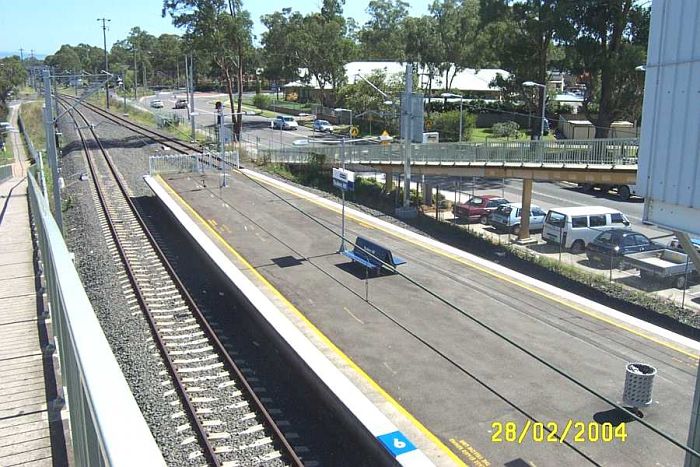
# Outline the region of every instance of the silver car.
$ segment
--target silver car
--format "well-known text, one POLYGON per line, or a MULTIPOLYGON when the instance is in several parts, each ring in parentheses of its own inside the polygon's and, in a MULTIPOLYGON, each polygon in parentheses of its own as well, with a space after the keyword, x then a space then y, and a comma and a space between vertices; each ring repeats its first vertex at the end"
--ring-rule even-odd
MULTIPOLYGON (((522 207, 522 203, 510 203, 499 206, 489 217, 489 224, 499 231, 509 232, 515 235, 520 234, 521 213, 522 207)), ((531 205, 531 209, 529 221, 529 230, 542 230, 544 226, 544 222, 546 214, 539 206, 531 205)))

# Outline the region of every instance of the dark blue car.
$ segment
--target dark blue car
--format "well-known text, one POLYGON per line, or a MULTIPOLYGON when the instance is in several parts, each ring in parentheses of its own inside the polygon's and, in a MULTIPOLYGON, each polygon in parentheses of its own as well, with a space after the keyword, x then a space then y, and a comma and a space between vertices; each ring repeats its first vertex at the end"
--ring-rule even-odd
POLYGON ((653 242, 645 235, 632 230, 622 229, 610 229, 601 233, 592 241, 586 247, 586 254, 590 263, 594 265, 600 265, 606 267, 618 267, 623 256, 627 254, 661 249, 665 246, 653 242))

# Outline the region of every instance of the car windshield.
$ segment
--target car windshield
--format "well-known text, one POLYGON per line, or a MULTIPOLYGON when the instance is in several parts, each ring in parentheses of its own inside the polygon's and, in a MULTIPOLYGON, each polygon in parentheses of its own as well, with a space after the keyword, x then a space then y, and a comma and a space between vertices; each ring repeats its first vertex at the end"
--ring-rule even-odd
POLYGON ((509 216, 512 211, 512 207, 511 206, 507 206, 501 205, 496 209, 495 214, 499 215, 508 216, 509 216))
POLYGON ((546 223, 556 227, 563 227, 565 223, 566 219, 566 215, 557 212, 551 211, 547 214, 546 223))
POLYGON ((294 121, 293 117, 283 117, 283 120, 286 121, 294 121))
POLYGON ((318 120, 317 123, 319 126, 324 125, 329 125, 329 122, 324 120, 318 120))
POLYGON ((604 232, 599 235, 595 240, 597 243, 608 244, 612 242, 613 238, 613 236, 611 232, 604 232))

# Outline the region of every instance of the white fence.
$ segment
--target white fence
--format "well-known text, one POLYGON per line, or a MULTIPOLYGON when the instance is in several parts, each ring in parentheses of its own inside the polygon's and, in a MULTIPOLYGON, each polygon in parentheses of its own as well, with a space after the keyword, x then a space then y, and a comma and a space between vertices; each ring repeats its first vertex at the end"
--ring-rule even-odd
POLYGON ((208 152, 200 154, 160 155, 149 157, 149 171, 150 175, 163 174, 186 173, 192 172, 197 173, 213 172, 222 173, 230 173, 233 168, 240 168, 239 153, 227 151, 221 156, 217 153, 208 152))

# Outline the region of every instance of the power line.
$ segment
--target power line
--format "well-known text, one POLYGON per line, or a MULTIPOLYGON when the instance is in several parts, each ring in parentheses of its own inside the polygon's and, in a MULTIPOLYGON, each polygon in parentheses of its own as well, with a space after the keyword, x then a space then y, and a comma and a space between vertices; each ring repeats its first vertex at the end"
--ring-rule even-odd
MULTIPOLYGON (((633 418, 647 428, 686 452, 700 459, 700 452, 699 452, 677 440, 662 430, 649 423, 636 414, 583 383, 562 369, 500 332, 493 327, 468 313, 450 300, 417 281, 381 259, 371 252, 358 246, 346 238, 346 242, 356 248, 360 248, 365 253, 394 273, 405 279, 431 296, 476 324, 543 365, 590 394, 633 418)), ((300 213, 334 235, 340 238, 340 234, 315 217, 296 206, 287 199, 279 195, 250 176, 242 172, 245 177, 300 213)))

